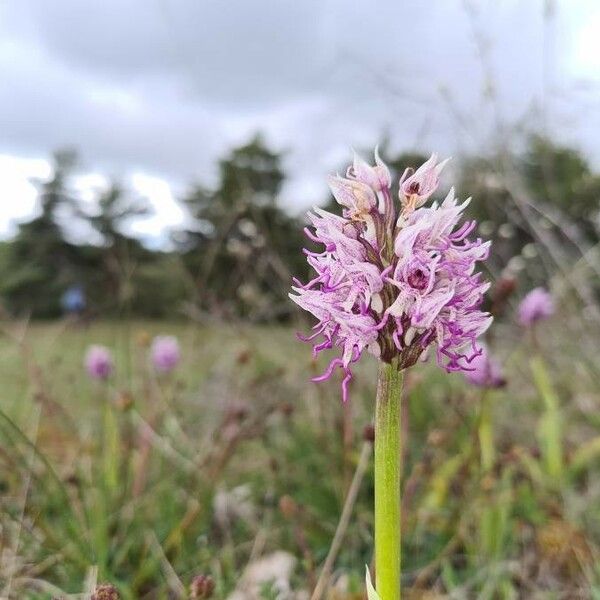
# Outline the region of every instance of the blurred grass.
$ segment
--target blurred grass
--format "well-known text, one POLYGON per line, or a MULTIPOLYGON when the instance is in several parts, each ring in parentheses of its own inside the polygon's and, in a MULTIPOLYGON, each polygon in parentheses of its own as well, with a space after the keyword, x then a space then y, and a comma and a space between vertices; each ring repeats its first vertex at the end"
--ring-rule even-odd
MULTIPOLYGON (((362 428, 371 421, 375 363, 367 358, 358 368, 351 392, 350 419, 344 423, 338 382, 314 385, 308 380, 325 365, 312 363, 309 349, 296 341, 291 328, 223 324, 207 327, 188 323, 108 322, 80 328, 62 323, 6 324, 0 343, 0 468, 0 597, 47 598, 83 593, 95 580, 115 583, 125 599, 183 597, 194 574, 210 574, 216 581, 216 598, 226 597, 236 586, 251 561, 281 549, 298 559, 290 584, 294 590, 312 590, 328 551, 362 444, 362 428), (164 333, 178 336, 184 361, 172 376, 157 378, 148 366, 147 349, 152 336, 164 333), (106 344, 115 353, 116 375, 107 386, 87 379, 81 360, 90 343, 106 344)), ((489 414, 494 446, 492 465, 482 469, 478 444, 480 391, 466 386, 460 375, 447 375, 427 363, 412 370, 407 380, 409 433, 404 472, 404 584, 411 598, 598 598, 600 593, 597 547, 600 543, 599 392, 597 366, 581 353, 583 346, 550 326, 541 341, 544 363, 529 360, 536 351, 511 328, 498 328, 499 352, 505 358, 509 387, 489 394, 489 414)), ((362 598, 364 565, 372 560, 372 473, 365 477, 333 574, 332 598, 362 598)))

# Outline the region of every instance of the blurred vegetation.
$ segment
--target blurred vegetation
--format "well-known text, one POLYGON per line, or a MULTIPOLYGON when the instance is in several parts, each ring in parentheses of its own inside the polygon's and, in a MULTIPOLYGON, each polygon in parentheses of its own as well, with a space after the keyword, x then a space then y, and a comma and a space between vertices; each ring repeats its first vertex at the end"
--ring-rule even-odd
MULTIPOLYGON (((189 597, 186 591, 194 576, 209 576, 215 581, 215 600, 228 598, 235 588, 244 600, 282 597, 281 588, 295 590, 284 597, 300 600, 313 590, 328 552, 355 472, 361 478, 326 597, 332 600, 363 600, 365 564, 372 564, 373 528, 371 438, 362 433, 372 417, 376 362, 368 359, 358 365, 348 405, 339 404, 339 380, 316 385, 307 381, 327 363, 314 364, 306 347, 295 340, 290 327, 130 322, 76 327, 63 323, 3 326, 0 341, 0 379, 4 385, 0 414, 0 595, 9 599, 62 599, 91 590, 96 581, 113 583, 125 600, 189 597), (166 330, 181 340, 183 362, 173 374, 158 377, 148 365, 148 340, 166 330), (80 360, 91 342, 106 344, 115 354, 116 375, 107 383, 86 379, 80 360), (290 568, 262 569, 261 594, 251 595, 251 573, 259 574, 258 561, 277 558, 290 568)), ((485 391, 467 386, 461 374, 447 375, 431 363, 417 366, 408 373, 404 418, 403 520, 404 590, 409 599, 462 598, 596 598, 600 592, 600 491, 597 474, 600 463, 600 420, 598 416, 598 364, 580 359, 595 346, 584 346, 582 335, 564 336, 582 325, 578 316, 565 310, 538 330, 537 344, 508 323, 501 325, 494 353, 503 361, 508 384, 504 389, 485 391), (489 420, 489 437, 481 435, 483 419, 489 420)))
MULTIPOLYGON (((255 322, 285 320, 293 309, 286 297, 292 275, 304 279, 309 273, 302 253, 304 216, 291 214, 282 206, 281 191, 286 179, 281 154, 269 149, 260 136, 231 151, 219 161, 217 184, 211 187, 196 182, 181 199, 190 217, 185 230, 172 232, 170 249, 152 250, 126 232, 133 219, 151 214, 149 205, 116 182, 100 192, 92 208, 83 209, 70 184, 78 171, 77 157, 73 151, 56 152, 53 161, 53 175, 46 181, 36 182, 39 190, 38 213, 31 221, 21 224, 14 239, 0 244, 0 299, 7 314, 52 318, 61 314, 61 297, 68 288, 81 285, 87 298, 87 315, 127 315, 145 317, 241 318, 255 322), (73 242, 62 224, 69 223, 71 232, 74 224, 88 235, 89 243, 73 242)), ((454 161, 458 197, 474 197, 468 213, 480 221, 480 234, 493 240, 495 248, 489 263, 490 277, 521 277, 527 285, 545 281, 557 273, 568 273, 571 263, 583 256, 587 262, 598 261, 594 251, 600 239, 600 177, 577 150, 559 145, 537 134, 528 138, 522 150, 508 154, 502 150, 454 161)), ((406 167, 417 168, 427 157, 415 152, 392 152, 386 142, 381 153, 398 178, 406 167)), ((589 301, 598 294, 597 284, 585 282, 582 293, 589 301)), ((314 201, 337 211, 332 197, 314 201)))
MULTIPOLYGON (((334 562, 327 599, 362 600, 365 564, 372 564, 372 482, 369 425, 372 417, 375 361, 361 361, 352 384, 351 403, 339 406, 339 380, 316 385, 307 382, 326 366, 293 338, 292 327, 251 323, 289 319, 293 309, 286 297, 292 275, 305 278, 303 219, 282 209, 283 159, 258 137, 222 157, 214 187, 196 183, 181 200, 190 214, 187 228, 173 233, 170 250, 151 249, 127 233, 130 220, 149 214, 149 205, 116 182, 100 192, 91 208, 71 191, 78 160, 71 150, 56 153, 52 177, 39 183, 39 212, 0 248, 0 295, 6 313, 18 317, 54 317, 62 314, 61 297, 71 286, 82 285, 89 301, 81 322, 28 323, 27 319, 0 319, 0 380, 4 389, 0 410, 0 596, 10 598, 65 598, 67 594, 88 594, 97 582, 111 582, 125 599, 185 598, 193 577, 212 578, 217 599, 246 589, 260 559, 280 557, 252 599, 281 597, 276 588, 293 589, 298 600, 315 588, 346 502, 352 514, 334 562), (149 367, 148 346, 153 336, 166 331, 179 337, 184 361, 173 375, 159 376, 149 367), (82 356, 91 343, 105 343, 115 355, 116 376, 103 385, 83 375, 82 356), (73 240, 63 224, 76 221, 88 238, 73 240)), ((488 156, 466 157, 451 166, 459 197, 475 197, 466 214, 479 220, 479 234, 492 239, 490 308, 498 320, 487 337, 488 346, 504 365, 508 387, 487 392, 467 387, 460 375, 447 375, 430 363, 416 366, 407 376, 403 468, 404 560, 403 585, 410 600, 445 598, 600 598, 600 493, 597 470, 600 463, 599 324, 588 312, 598 308, 599 176, 578 152, 534 135, 515 154, 499 149, 488 156), (558 314, 528 337, 514 324, 515 285, 542 283, 553 288, 558 314)), ((423 163, 425 155, 393 152, 386 144, 380 152, 397 174, 423 163)), ((331 197, 321 201, 337 211, 331 197)))

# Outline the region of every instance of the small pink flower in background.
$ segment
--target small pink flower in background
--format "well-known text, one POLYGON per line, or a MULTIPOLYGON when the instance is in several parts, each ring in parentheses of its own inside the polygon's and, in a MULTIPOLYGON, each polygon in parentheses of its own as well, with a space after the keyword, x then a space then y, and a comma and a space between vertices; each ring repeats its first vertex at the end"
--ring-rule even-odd
POLYGON ((472 369, 471 362, 482 352, 476 340, 491 324, 491 316, 478 308, 489 285, 475 271, 476 263, 486 260, 489 253, 489 242, 468 239, 477 224, 473 221, 458 224, 469 201, 458 204, 452 189, 441 205, 419 208, 436 189, 444 163, 437 165, 436 155, 401 184, 399 203, 390 195, 391 179, 388 169, 376 154, 376 164, 372 167, 356 156, 344 179, 338 176, 329 181, 335 198, 343 208, 341 217, 318 208, 308 215, 313 227, 304 229, 308 238, 324 247, 321 252, 304 251, 317 276, 304 285, 295 279, 291 299, 318 319, 311 336, 302 339, 313 342, 313 354, 338 347, 341 355, 333 359, 323 375, 314 381, 327 380, 337 367, 343 371, 342 396, 345 401, 352 376, 351 367, 366 349, 386 363, 397 360, 401 369, 414 364, 429 346, 436 345, 439 364, 449 371, 472 369), (404 186, 411 195, 407 198, 403 190, 404 186))
POLYGON ((154 338, 150 351, 152 363, 155 369, 162 373, 167 373, 171 371, 177 366, 180 361, 181 355, 180 347, 177 338, 173 336, 158 336, 154 338))
POLYGON ((107 380, 112 374, 114 370, 114 362, 110 350, 104 346, 100 345, 91 345, 86 353, 84 362, 86 370, 91 378, 101 380, 107 380))
POLYGON ((490 354, 488 348, 482 344, 481 347, 481 353, 472 360, 469 366, 471 370, 465 371, 465 376, 468 381, 475 386, 487 388, 498 388, 503 387, 506 383, 501 366, 490 354))
POLYGON ((439 177, 449 158, 437 165, 437 155, 434 153, 426 162, 413 173, 411 169, 407 169, 404 173, 400 181, 400 194, 401 202, 408 207, 414 208, 418 208, 422 206, 436 190, 439 184, 439 177))
POLYGON ((547 318, 554 314, 555 308, 553 299, 548 291, 541 287, 537 287, 532 290, 524 297, 519 306, 518 311, 518 319, 520 324, 529 327, 539 321, 547 318))

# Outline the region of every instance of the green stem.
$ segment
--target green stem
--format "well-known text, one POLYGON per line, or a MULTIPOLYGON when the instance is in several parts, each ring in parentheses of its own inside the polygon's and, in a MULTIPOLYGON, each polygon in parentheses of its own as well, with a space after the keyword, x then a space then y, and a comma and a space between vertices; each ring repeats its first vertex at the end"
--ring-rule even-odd
POLYGON ((494 467, 495 455, 493 435, 493 426, 490 400, 488 391, 487 390, 482 393, 480 408, 480 414, 478 435, 480 448, 480 466, 483 473, 488 473, 494 467))
POLYGON ((401 501, 400 487, 401 467, 401 397, 403 374, 399 369, 395 360, 392 364, 381 363, 379 368, 376 404, 374 470, 375 484, 375 543, 376 589, 381 600, 399 600, 401 592, 400 587, 401 558, 401 515, 400 511, 401 501))
POLYGON ((530 359, 530 365, 536 387, 544 402, 544 412, 539 427, 540 445, 547 473, 557 482, 562 478, 563 470, 563 440, 560 407, 560 403, 553 386, 545 364, 541 356, 537 355, 530 359))

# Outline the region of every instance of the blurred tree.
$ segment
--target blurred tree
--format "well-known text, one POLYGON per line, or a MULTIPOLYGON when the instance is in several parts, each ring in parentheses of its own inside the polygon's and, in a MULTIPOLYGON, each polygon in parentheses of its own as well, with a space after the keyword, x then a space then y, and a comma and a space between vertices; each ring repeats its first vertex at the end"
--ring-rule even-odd
MULTIPOLYGON (((93 311, 104 315, 121 313, 151 317, 174 316, 187 303, 188 312, 261 320, 285 319, 292 309, 287 297, 292 274, 305 281, 310 273, 300 248, 313 246, 302 234, 303 222, 282 209, 278 201, 285 178, 280 154, 269 149, 259 136, 232 151, 219 161, 217 186, 194 185, 184 200, 191 217, 191 225, 173 238, 176 250, 152 251, 127 233, 127 222, 149 214, 148 205, 114 182, 98 196, 97 211, 84 211, 70 190, 70 179, 77 164, 75 152, 64 150, 54 154, 52 174, 47 181, 35 182, 40 192, 36 217, 21 225, 14 240, 0 244, 0 302, 10 313, 49 317, 60 315, 60 297, 69 286, 81 285, 93 311), (60 226, 78 215, 97 234, 95 243, 73 244, 60 226)), ((457 197, 474 196, 467 213, 479 221, 479 234, 493 241, 495 248, 486 266, 496 275, 506 271, 515 276, 522 269, 529 285, 544 281, 558 269, 564 272, 599 240, 600 178, 580 153, 539 136, 532 136, 518 153, 499 151, 454 162, 448 169, 458 169, 457 197)), ((407 167, 418 168, 428 157, 416 152, 393 153, 386 141, 379 150, 397 180, 407 167)), ((326 209, 339 214, 340 206, 328 195, 326 209)), ((436 198, 442 199, 446 189, 441 189, 436 198)))
POLYGON ((492 272, 498 274, 504 270, 514 256, 519 255, 523 247, 534 240, 529 225, 513 199, 511 191, 507 187, 504 176, 499 170, 501 163, 499 157, 468 157, 460 163, 456 189, 458 197, 462 199, 469 197, 473 198, 468 209, 468 216, 478 221, 478 234, 492 241, 494 250, 487 264, 492 272))
POLYGON ((147 249, 140 240, 126 234, 127 227, 133 219, 147 217, 153 213, 144 198, 133 198, 121 184, 114 182, 99 194, 96 211, 84 211, 80 208, 78 213, 99 236, 101 245, 81 247, 80 252, 98 265, 96 269, 87 269, 86 280, 96 310, 102 314, 129 316, 133 315, 155 318, 168 316, 172 318, 178 315, 186 293, 180 257, 176 253, 147 249))
POLYGON ((16 237, 10 245, 4 263, 5 272, 3 273, 0 290, 10 311, 16 313, 31 313, 44 317, 54 316, 60 313, 60 298, 68 284, 77 279, 77 248, 66 241, 58 220, 61 210, 74 207, 75 201, 68 189, 69 178, 78 160, 73 150, 60 150, 53 155, 51 177, 45 182, 35 182, 39 189, 38 214, 31 221, 21 224, 16 237))
POLYGON ((593 244, 599 241, 598 220, 600 205, 600 176, 593 173, 589 164, 577 150, 558 145, 548 138, 535 135, 528 139, 522 152, 508 155, 504 150, 490 155, 468 158, 461 163, 458 191, 475 198, 468 210, 480 223, 480 234, 492 239, 494 250, 487 264, 497 274, 502 272, 528 279, 527 285, 544 283, 557 268, 564 270, 593 244))
POLYGON ((78 161, 73 151, 60 151, 54 154, 52 176, 46 181, 37 183, 39 189, 38 214, 28 222, 21 224, 15 239, 0 246, 0 293, 3 305, 12 314, 30 314, 36 317, 54 317, 61 314, 61 298, 67 288, 77 284, 86 296, 91 311, 102 315, 133 314, 152 317, 172 315, 185 296, 184 279, 177 254, 147 250, 139 240, 126 235, 124 228, 129 220, 149 214, 148 206, 141 200, 128 198, 122 187, 114 183, 99 195, 96 212, 85 211, 78 199, 69 191, 69 180, 78 161), (74 244, 68 241, 61 224, 71 220, 74 215, 98 234, 99 244, 74 244))
POLYGON ((91 212, 79 208, 78 213, 98 235, 101 241, 98 251, 101 268, 95 281, 96 299, 104 311, 129 309, 136 293, 135 274, 139 264, 153 260, 152 253, 148 252, 138 240, 125 234, 124 229, 128 222, 137 217, 143 217, 151 214, 148 205, 141 199, 131 199, 120 184, 113 182, 98 196, 97 209, 91 212))
POLYGON ((126 198, 123 187, 114 181, 98 198, 98 210, 92 214, 82 213, 93 229, 100 235, 106 246, 113 247, 122 242, 130 243, 133 239, 123 234, 123 229, 127 222, 134 218, 148 216, 151 212, 149 206, 141 199, 133 200, 126 198))
POLYGON ((184 240, 185 262, 195 283, 196 301, 200 307, 222 316, 238 314, 256 320, 270 319, 289 312, 286 293, 292 274, 304 272, 301 250, 303 240, 300 223, 277 206, 277 201, 284 179, 280 155, 268 149, 261 137, 257 136, 247 144, 235 149, 219 163, 219 182, 215 190, 210 190, 200 185, 195 186, 184 200, 194 220, 194 228, 187 231, 184 240))
POLYGON ((556 144, 548 138, 534 134, 530 139, 523 161, 523 170, 528 189, 535 199, 549 203, 559 209, 572 223, 576 225, 589 242, 595 243, 599 241, 598 219, 600 212, 600 175, 593 173, 587 160, 575 149, 556 144))

